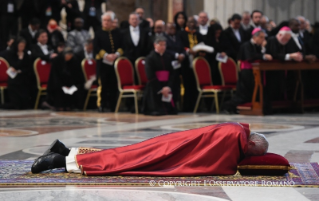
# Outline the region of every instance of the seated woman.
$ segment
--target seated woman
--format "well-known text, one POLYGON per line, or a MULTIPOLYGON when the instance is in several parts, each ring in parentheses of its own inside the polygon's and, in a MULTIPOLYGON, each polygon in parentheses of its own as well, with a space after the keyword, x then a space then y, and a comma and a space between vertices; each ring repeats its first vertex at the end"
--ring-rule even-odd
POLYGON ((37 173, 51 169, 65 167, 67 172, 80 173, 88 175, 137 175, 160 176, 188 176, 211 175, 232 175, 236 173, 238 163, 246 156, 253 156, 263 155, 267 152, 269 144, 264 135, 250 132, 248 124, 234 123, 223 123, 185 131, 166 134, 162 135, 131 145, 103 150, 99 149, 81 148, 74 148, 70 149, 66 147, 58 140, 54 141, 47 151, 43 155, 36 159, 31 169, 32 173, 37 173))
POLYGON ((31 108, 31 100, 30 91, 32 87, 30 80, 31 75, 32 71, 32 60, 31 55, 27 53, 26 48, 26 41, 22 38, 18 38, 7 53, 5 58, 8 62, 10 66, 9 71, 11 75, 8 79, 8 98, 9 102, 3 105, 3 109, 26 109, 31 108))
POLYGON ((47 92, 48 90, 47 100, 43 105, 53 108, 60 111, 67 110, 74 108, 83 108, 84 92, 85 79, 81 67, 81 62, 74 54, 71 48, 67 47, 66 49, 55 58, 52 61, 52 66, 49 78, 47 92))

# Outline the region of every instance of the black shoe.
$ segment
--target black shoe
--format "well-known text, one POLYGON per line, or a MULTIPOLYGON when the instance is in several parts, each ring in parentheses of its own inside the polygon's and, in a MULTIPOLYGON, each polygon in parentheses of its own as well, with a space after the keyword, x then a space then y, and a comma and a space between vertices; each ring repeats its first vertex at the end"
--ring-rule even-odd
POLYGON ((64 144, 57 139, 57 140, 54 141, 50 146, 44 153, 43 155, 48 155, 50 152, 57 153, 64 156, 68 156, 70 151, 64 144))
POLYGON ((39 173, 43 171, 50 170, 56 168, 54 167, 54 163, 53 161, 56 156, 60 156, 59 155, 58 153, 50 153, 46 155, 43 155, 37 158, 34 162, 31 168, 31 172, 34 173, 39 173))

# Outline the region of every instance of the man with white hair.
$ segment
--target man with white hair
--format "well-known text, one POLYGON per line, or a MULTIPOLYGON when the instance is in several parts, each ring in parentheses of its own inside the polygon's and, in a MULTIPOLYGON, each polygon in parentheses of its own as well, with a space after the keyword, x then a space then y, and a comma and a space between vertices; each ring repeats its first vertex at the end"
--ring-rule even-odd
POLYGON ((209 18, 208 14, 204 11, 201 11, 198 15, 198 27, 196 29, 202 36, 204 43, 207 44, 213 39, 211 39, 213 36, 213 32, 214 32, 207 23, 208 23, 209 19, 209 18))
POLYGON ((241 24, 243 29, 246 31, 246 30, 250 29, 252 25, 250 24, 251 20, 251 16, 250 12, 246 11, 244 13, 243 11, 242 18, 242 24, 241 24))
POLYGON ((141 142, 121 147, 112 148, 103 150, 90 148, 67 148, 63 143, 58 140, 54 141, 48 149, 43 155, 36 159, 31 168, 32 173, 39 173, 46 170, 64 167, 67 172, 83 174, 90 176, 105 175, 111 175, 176 176, 233 175, 236 173, 238 164, 246 156, 262 156, 267 152, 269 144, 265 136, 257 133, 251 133, 248 124, 231 122, 212 125, 200 128, 161 135, 141 142))
POLYGON ((112 28, 114 17, 114 13, 110 12, 106 12, 101 16, 102 22, 102 29, 95 34, 94 43, 94 54, 97 61, 97 75, 99 86, 97 92, 98 99, 97 100, 97 105, 99 112, 103 112, 105 108, 109 108, 109 109, 114 112, 116 103, 118 91, 117 86, 117 81, 114 68, 114 62, 119 56, 123 55, 122 42, 123 38, 121 32, 117 29, 112 28))

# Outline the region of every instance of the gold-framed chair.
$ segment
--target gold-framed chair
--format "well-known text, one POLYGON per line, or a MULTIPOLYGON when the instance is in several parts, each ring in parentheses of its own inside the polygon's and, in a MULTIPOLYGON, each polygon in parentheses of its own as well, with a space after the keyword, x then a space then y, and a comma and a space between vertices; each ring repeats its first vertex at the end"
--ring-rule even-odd
POLYGON ((232 87, 233 91, 235 91, 238 80, 238 67, 235 62, 232 58, 228 58, 226 63, 221 62, 220 61, 218 65, 220 74, 222 79, 222 85, 224 86, 228 86, 232 87))
POLYGON ((47 86, 50 74, 51 68, 51 63, 48 62, 40 59, 41 58, 39 58, 34 61, 34 72, 36 77, 37 83, 38 92, 34 109, 37 109, 38 107, 39 101, 41 96, 46 95, 47 95, 47 86))
MULTIPOLYGON (((87 81, 89 80, 91 76, 95 76, 96 74, 96 61, 93 59, 87 60, 89 59, 83 59, 81 63, 82 69, 85 79, 85 81, 87 81)), ((98 86, 96 85, 92 85, 90 89, 89 88, 87 94, 83 108, 84 112, 86 110, 90 97, 96 97, 97 95, 97 90, 98 86)))
POLYGON ((119 113, 118 112, 122 98, 127 98, 132 97, 134 98, 135 106, 135 113, 138 114, 138 98, 143 95, 142 94, 144 87, 145 86, 139 85, 134 85, 134 76, 133 67, 131 63, 127 58, 123 57, 119 57, 115 62, 114 66, 118 82, 118 88, 120 93, 118 99, 115 111, 115 113, 119 113))
POLYGON ((135 68, 137 73, 138 81, 139 85, 146 86, 146 85, 148 81, 145 70, 145 57, 138 57, 140 58, 136 59, 135 64, 135 68))
POLYGON ((4 58, 0 57, 0 84, 1 100, 1 104, 4 104, 5 99, 4 96, 4 90, 7 89, 8 74, 6 72, 10 66, 8 62, 4 58))
POLYGON ((194 59, 193 64, 192 66, 194 71, 197 87, 199 93, 197 99, 195 107, 193 112, 196 113, 200 102, 201 98, 212 97, 214 98, 215 105, 216 109, 216 113, 219 113, 219 108, 218 93, 232 90, 232 87, 228 86, 217 85, 213 85, 211 77, 210 67, 208 63, 205 58, 201 57, 198 57, 194 59))

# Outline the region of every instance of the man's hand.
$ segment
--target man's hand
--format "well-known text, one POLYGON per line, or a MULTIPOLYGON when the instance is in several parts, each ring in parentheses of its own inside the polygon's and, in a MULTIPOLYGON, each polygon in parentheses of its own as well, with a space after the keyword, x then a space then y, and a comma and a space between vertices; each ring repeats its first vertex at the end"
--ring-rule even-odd
POLYGON ((185 56, 183 54, 179 54, 178 58, 177 58, 179 63, 182 63, 183 59, 184 61, 185 56))
POLYGON ((171 91, 170 87, 166 87, 168 86, 164 87, 163 87, 161 91, 161 92, 164 97, 168 97, 168 96, 171 91))
POLYGON ((53 52, 50 56, 51 59, 55 58, 58 54, 54 53, 53 52))
POLYGON ((299 52, 294 53, 290 54, 290 58, 293 60, 300 62, 303 60, 303 57, 301 53, 299 52))
POLYGON ((264 56, 266 60, 271 61, 273 59, 271 55, 269 54, 265 54, 264 56))
POLYGON ((228 55, 224 52, 222 52, 221 51, 220 56, 224 57, 228 55))
POLYGON ((189 54, 193 55, 194 57, 196 54, 197 53, 190 48, 189 50, 189 54))
POLYGON ((266 47, 267 43, 267 41, 265 39, 262 44, 262 47, 266 47))
POLYGON ((317 59, 315 55, 306 55, 305 58, 305 60, 311 63, 315 62, 317 59))
POLYGON ((106 56, 106 60, 111 61, 109 62, 114 62, 114 61, 118 56, 115 54, 109 54, 106 56))
POLYGON ((16 73, 17 72, 15 68, 11 67, 10 66, 9 70, 16 73))

